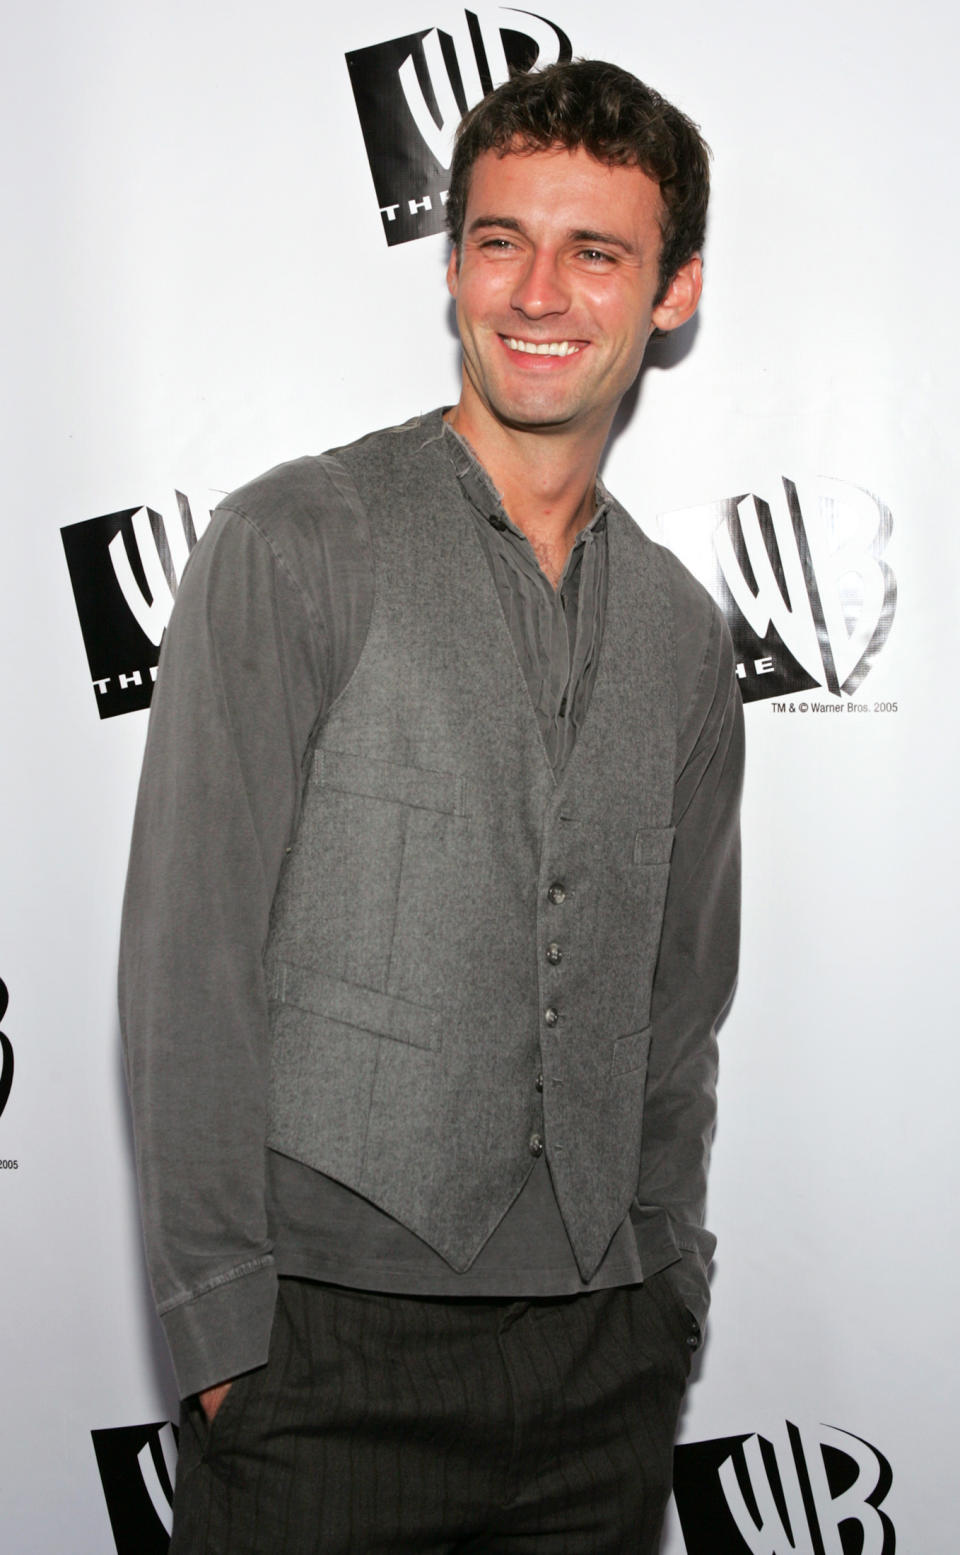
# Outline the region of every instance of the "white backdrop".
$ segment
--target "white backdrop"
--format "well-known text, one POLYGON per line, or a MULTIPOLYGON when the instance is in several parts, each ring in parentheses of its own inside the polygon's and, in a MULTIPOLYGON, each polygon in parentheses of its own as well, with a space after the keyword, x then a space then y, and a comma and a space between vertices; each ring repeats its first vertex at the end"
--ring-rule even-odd
MULTIPOLYGON (((952 1322, 960 1292, 956 1205, 957 719, 954 706, 959 556, 953 428, 958 414, 952 262, 960 237, 950 185, 956 141, 956 12, 942 0, 865 8, 851 0, 789 8, 692 0, 681 10, 550 0, 549 15, 579 53, 618 60, 697 117, 716 153, 705 303, 678 351, 655 353, 608 457, 604 477, 647 529, 710 560, 703 512, 748 493, 783 511, 783 476, 796 482, 808 527, 850 524, 860 487, 889 508, 897 613, 852 698, 822 685, 749 702, 745 845, 745 929, 740 991, 725 1029, 710 1218, 720 1237, 709 1336, 682 1425, 687 1446, 759 1434, 774 1444, 790 1501, 785 1421, 800 1428, 797 1471, 812 1482, 791 1543, 768 1507, 733 1534, 731 1493, 705 1536, 672 1515, 664 1555, 952 1555, 958 1410, 952 1322), (844 1502, 815 1473, 857 1459, 859 1478, 844 1502)), ((457 358, 442 281, 447 248, 440 234, 386 246, 345 53, 465 20, 450 0, 360 0, 330 16, 305 1, 38 4, 6 24, 3 158, 8 221, 4 490, 0 519, 3 932, 0 941, 0 1021, 16 1065, 0 1126, 0 1193, 6 1272, 0 1291, 0 1537, 16 1555, 145 1555, 162 1546, 164 1433, 133 1432, 173 1417, 174 1395, 142 1268, 113 993, 119 908, 146 712, 103 717, 82 637, 99 607, 75 597, 65 556, 71 525, 148 506, 176 533, 178 490, 200 526, 220 495, 278 460, 323 448, 456 396, 457 358)), ((694 1502, 709 1510, 728 1447, 686 1453, 694 1502)), ((868 609, 869 569, 843 585, 848 631, 868 609)), ((478 5, 486 26, 524 28, 523 15, 478 5)), ((761 1500, 763 1480, 749 1442, 740 1468, 761 1500)), ((103 557, 102 534, 77 534, 103 557)))

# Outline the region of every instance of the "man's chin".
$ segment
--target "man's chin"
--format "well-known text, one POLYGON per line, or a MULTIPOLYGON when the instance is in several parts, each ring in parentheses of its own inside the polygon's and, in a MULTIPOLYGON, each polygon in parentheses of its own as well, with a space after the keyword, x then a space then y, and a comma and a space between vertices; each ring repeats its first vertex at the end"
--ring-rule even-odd
POLYGON ((517 404, 506 403, 493 403, 490 408, 493 415, 503 426, 519 431, 551 433, 566 430, 578 419, 577 410, 568 406, 517 404))

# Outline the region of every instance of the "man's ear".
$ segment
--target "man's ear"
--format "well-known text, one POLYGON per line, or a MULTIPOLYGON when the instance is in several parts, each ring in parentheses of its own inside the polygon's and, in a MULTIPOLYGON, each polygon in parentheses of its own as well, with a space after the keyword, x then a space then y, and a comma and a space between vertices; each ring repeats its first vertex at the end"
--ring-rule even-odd
POLYGON ((446 278, 448 289, 452 297, 456 298, 458 286, 458 251, 456 246, 452 246, 447 267, 446 278))
POLYGON ((663 297, 653 310, 651 320, 654 329, 665 332, 675 329, 689 320, 697 309, 702 290, 702 265, 700 255, 695 255, 679 268, 669 283, 663 297))

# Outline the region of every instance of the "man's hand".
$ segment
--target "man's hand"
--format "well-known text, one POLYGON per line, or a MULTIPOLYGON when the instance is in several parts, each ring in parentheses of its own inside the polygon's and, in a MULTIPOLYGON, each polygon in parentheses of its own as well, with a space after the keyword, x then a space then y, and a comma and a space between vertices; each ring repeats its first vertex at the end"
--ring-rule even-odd
POLYGON ((202 1391, 197 1396, 208 1423, 212 1423, 232 1384, 228 1381, 202 1391))

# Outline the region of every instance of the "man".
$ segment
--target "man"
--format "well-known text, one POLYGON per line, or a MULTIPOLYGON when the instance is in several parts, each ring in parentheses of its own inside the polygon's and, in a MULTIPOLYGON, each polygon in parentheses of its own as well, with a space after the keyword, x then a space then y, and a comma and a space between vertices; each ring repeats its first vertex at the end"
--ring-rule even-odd
POLYGON ((714 1114, 715 1026, 735 980, 742 719, 729 640, 714 604, 671 556, 647 541, 597 479, 615 409, 637 375, 649 334, 682 326, 698 306, 707 187, 706 150, 691 122, 616 66, 583 61, 512 79, 466 116, 451 171, 449 283, 462 339, 462 392, 455 407, 274 470, 227 499, 189 563, 168 634, 152 712, 125 905, 121 997, 151 1274, 185 1402, 172 1550, 228 1555, 447 1551, 654 1552, 660 1534, 678 1408, 707 1303, 703 1187, 714 1114))

